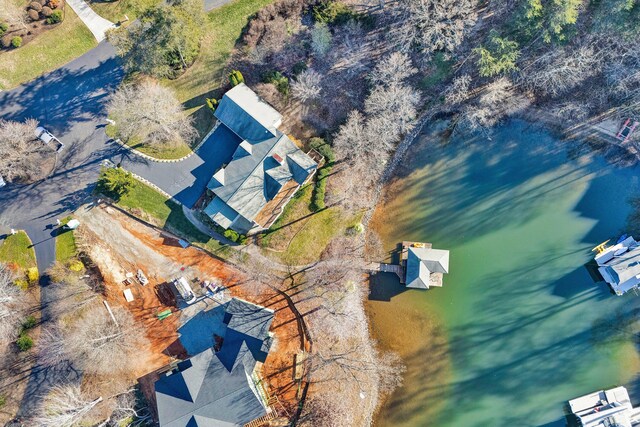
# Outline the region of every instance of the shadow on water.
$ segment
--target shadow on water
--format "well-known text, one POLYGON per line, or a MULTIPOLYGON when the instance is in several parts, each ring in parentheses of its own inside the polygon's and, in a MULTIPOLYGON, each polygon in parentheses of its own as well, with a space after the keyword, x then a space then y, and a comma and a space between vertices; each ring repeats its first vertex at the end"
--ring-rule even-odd
POLYGON ((627 380, 633 375, 621 368, 629 356, 628 343, 637 339, 614 325, 637 316, 638 300, 612 296, 607 286, 594 280, 591 249, 599 242, 620 234, 630 212, 627 200, 639 185, 633 169, 618 169, 593 155, 567 157, 567 146, 517 120, 496 129, 491 140, 479 138, 445 144, 429 133, 410 152, 396 179, 390 184, 387 194, 394 194, 376 214, 373 223, 388 248, 400 239, 433 242, 434 246, 451 250, 451 273, 445 277, 445 287, 427 293, 397 294, 385 279, 386 290, 377 290, 380 299, 372 298, 374 331, 401 353, 408 368, 404 387, 392 395, 381 411, 378 426, 566 425, 562 405, 569 399, 627 380), (374 305, 395 298, 392 304, 374 305))

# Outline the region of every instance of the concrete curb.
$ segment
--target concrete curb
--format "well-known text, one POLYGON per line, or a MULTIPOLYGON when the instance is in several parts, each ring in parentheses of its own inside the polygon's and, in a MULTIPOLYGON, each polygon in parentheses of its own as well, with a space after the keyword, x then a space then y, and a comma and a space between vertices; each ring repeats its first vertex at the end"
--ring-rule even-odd
POLYGON ((118 139, 114 139, 115 142, 132 153, 147 160, 155 162, 164 163, 175 163, 183 161, 193 155, 208 139, 217 128, 221 122, 217 121, 214 126, 205 136, 199 143, 196 147, 194 147, 190 153, 185 156, 181 158, 175 159, 159 159, 146 154, 141 152, 140 151, 130 147, 118 139))

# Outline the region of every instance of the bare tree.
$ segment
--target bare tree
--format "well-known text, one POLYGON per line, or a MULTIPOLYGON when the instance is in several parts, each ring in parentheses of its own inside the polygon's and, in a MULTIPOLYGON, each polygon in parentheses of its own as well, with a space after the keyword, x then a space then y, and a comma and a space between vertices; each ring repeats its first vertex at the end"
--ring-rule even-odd
POLYGON ((370 83, 375 86, 380 85, 387 86, 399 84, 403 82, 409 77, 415 74, 417 70, 413 65, 410 57, 406 53, 398 52, 393 52, 379 62, 369 76, 370 83))
POLYGON ((38 124, 36 120, 32 119, 28 119, 23 122, 9 121, 0 119, 0 175, 6 181, 11 182, 17 180, 28 180, 42 173, 42 165, 40 155, 44 150, 44 144, 35 141, 35 130, 38 124))
POLYGON ((183 143, 189 144, 197 136, 197 132, 193 126, 191 118, 186 115, 181 104, 171 90, 152 80, 147 79, 139 83, 124 85, 114 94, 108 105, 108 113, 111 119, 115 121, 117 136, 122 139, 128 141, 135 140, 144 144, 153 145, 175 145, 183 143))
POLYGON ((139 407, 139 401, 136 396, 135 389, 132 389, 115 397, 115 406, 112 413, 106 423, 107 426, 118 427, 125 425, 129 427, 148 425, 152 418, 147 407, 139 407))
POLYGON ((34 425, 42 427, 72 427, 81 424, 94 407, 102 401, 102 397, 92 400, 88 400, 83 397, 79 385, 72 384, 68 384, 54 387, 43 399, 39 412, 33 420, 34 425))
POLYGON ((24 297, 18 287, 14 283, 14 276, 11 270, 9 270, 5 264, 0 263, 0 343, 6 344, 10 341, 14 339, 17 334, 17 326, 20 324, 21 318, 20 314, 24 308, 24 297))
POLYGON ((29 22, 28 15, 25 7, 21 7, 20 3, 9 0, 0 0, 0 21, 5 21, 8 25, 20 27, 27 30, 27 25, 29 22))
POLYGON ((396 22, 390 35, 398 45, 406 52, 416 45, 423 53, 429 53, 441 50, 452 52, 462 41, 469 28, 476 22, 477 16, 476 9, 477 3, 472 0, 400 0, 397 4, 395 11, 396 17, 396 22))
POLYGON ((504 77, 502 77, 488 84, 474 100, 468 103, 461 115, 459 124, 472 130, 489 128, 495 125, 505 117, 512 115, 527 108, 530 104, 530 100, 526 95, 516 91, 511 81, 504 77))
POLYGON ((293 97, 303 102, 310 101, 319 98, 321 91, 321 84, 322 76, 314 70, 310 69, 301 73, 291 85, 291 92, 293 97))
POLYGON ((89 309, 66 322, 60 324, 45 333, 41 341, 41 352, 44 360, 51 364, 55 364, 65 360, 71 360, 74 365, 85 371, 98 374, 104 374, 128 370, 127 360, 147 347, 149 343, 142 329, 138 326, 130 313, 121 307, 112 307, 115 322, 105 308, 99 305, 89 309), (119 363, 114 365, 113 361, 118 359, 119 363))
POLYGON ((520 80, 528 87, 538 93, 545 95, 558 96, 566 93, 587 79, 600 73, 603 69, 605 57, 605 49, 598 49, 595 45, 587 44, 580 46, 570 46, 560 49, 553 49, 539 58, 522 70, 520 74, 520 80))
POLYGON ((463 75, 455 78, 445 92, 445 101, 448 105, 452 106, 457 105, 462 103, 468 99, 470 95, 470 91, 471 77, 467 74, 463 75))

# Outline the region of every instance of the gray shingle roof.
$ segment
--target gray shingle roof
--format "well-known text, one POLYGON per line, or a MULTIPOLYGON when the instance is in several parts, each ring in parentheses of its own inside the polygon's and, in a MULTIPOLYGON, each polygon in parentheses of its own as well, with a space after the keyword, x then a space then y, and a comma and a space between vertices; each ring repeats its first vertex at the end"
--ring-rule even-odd
POLYGON ((262 141, 276 135, 276 128, 280 124, 282 117, 276 110, 264 101, 254 92, 243 83, 241 83, 225 93, 221 101, 214 114, 217 118, 241 138, 253 142, 262 141))
POLYGON ((640 274, 640 245, 634 248, 629 250, 625 253, 618 256, 607 262, 606 268, 616 284, 620 284, 624 283, 640 274))
POLYGON ((430 275, 433 273, 437 274, 448 273, 449 263, 449 251, 436 249, 409 247, 408 252, 406 266, 406 286, 408 287, 429 289, 429 285, 430 275))
POLYGON ((241 426, 256 418, 266 414, 266 409, 248 382, 255 363, 245 345, 238 353, 230 371, 223 362, 224 358, 229 356, 228 351, 223 350, 217 354, 210 349, 180 363, 177 372, 159 379, 155 384, 159 421, 161 427, 182 427, 191 426, 206 427, 241 426))
POLYGON ((178 364, 177 372, 160 378, 155 385, 159 421, 161 427, 182 427, 193 426, 204 427, 241 426, 265 414, 266 410, 260 400, 250 377, 258 360, 264 363, 272 341, 269 331, 274 317, 274 311, 234 297, 226 306, 224 321, 227 326, 221 350, 217 354, 210 348, 178 364))
POLYGON ((208 188, 218 197, 246 219, 253 221, 262 208, 276 195, 280 187, 292 178, 299 184, 303 183, 316 167, 316 163, 293 143, 286 135, 278 131, 277 136, 258 142, 252 143, 250 155, 245 154, 246 150, 241 148, 243 155, 234 157, 224 170, 224 185, 219 185, 213 179, 208 188), (282 165, 273 157, 274 153, 284 160, 282 165))
POLYGON ((233 298, 228 304, 225 310, 225 322, 229 328, 243 334, 257 339, 263 341, 269 337, 268 333, 274 318, 274 311, 258 305, 253 304, 238 298, 233 298))

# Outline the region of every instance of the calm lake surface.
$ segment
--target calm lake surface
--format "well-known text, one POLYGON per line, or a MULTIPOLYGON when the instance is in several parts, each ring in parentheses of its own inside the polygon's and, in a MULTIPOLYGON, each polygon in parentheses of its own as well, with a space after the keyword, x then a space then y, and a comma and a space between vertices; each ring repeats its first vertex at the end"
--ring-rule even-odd
POLYGON ((612 166, 596 155, 555 140, 549 133, 521 121, 512 121, 494 130, 489 137, 441 139, 436 126, 411 148, 393 183, 387 187, 387 202, 379 207, 372 224, 389 252, 402 240, 431 242, 435 248, 450 249, 450 274, 445 276, 443 289, 405 291, 390 274, 381 274, 372 281, 368 307, 373 332, 384 348, 399 352, 408 367, 404 386, 392 395, 378 415, 377 426, 564 426, 564 401, 580 395, 619 384, 628 386, 635 404, 640 400, 637 373, 640 369, 640 359, 633 335, 626 325, 640 310, 640 297, 630 294, 623 297, 612 295, 603 283, 595 284, 585 265, 592 259, 592 247, 609 238, 615 239, 626 230, 630 198, 639 195, 638 169, 624 169, 612 166))

